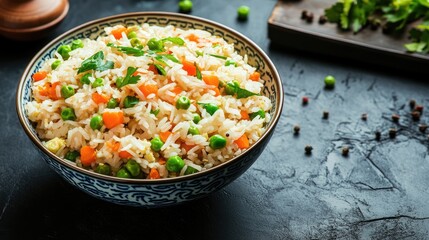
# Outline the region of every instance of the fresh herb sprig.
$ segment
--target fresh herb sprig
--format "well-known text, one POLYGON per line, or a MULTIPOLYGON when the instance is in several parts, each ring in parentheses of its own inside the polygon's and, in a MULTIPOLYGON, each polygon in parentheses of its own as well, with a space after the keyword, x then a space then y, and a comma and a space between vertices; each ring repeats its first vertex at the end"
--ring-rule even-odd
POLYGON ((101 50, 87 59, 84 60, 78 70, 78 74, 90 70, 94 70, 103 71, 114 68, 114 63, 111 61, 104 61, 104 54, 101 50))
POLYGON ((137 76, 132 75, 137 71, 137 68, 133 67, 129 67, 128 66, 127 71, 125 78, 120 78, 122 77, 117 78, 116 82, 116 86, 119 88, 121 88, 126 85, 131 84, 135 84, 140 80, 140 76, 136 75, 137 76))

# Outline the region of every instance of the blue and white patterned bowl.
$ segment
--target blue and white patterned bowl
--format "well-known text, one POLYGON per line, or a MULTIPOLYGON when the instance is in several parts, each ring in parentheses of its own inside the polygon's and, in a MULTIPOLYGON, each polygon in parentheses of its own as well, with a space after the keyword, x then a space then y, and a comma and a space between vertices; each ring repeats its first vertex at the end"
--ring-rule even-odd
POLYGON ((17 111, 21 125, 47 164, 69 183, 94 197, 117 204, 150 208, 171 205, 203 197, 224 187, 238 177, 249 168, 264 150, 272 135, 280 117, 283 105, 283 91, 280 77, 274 65, 265 53, 251 40, 234 30, 215 22, 201 18, 183 14, 163 12, 137 12, 112 16, 89 22, 74 28, 54 39, 35 55, 25 70, 17 88, 16 103, 17 111), (26 116, 24 105, 31 100, 31 76, 41 68, 43 62, 53 57, 56 50, 61 44, 70 44, 73 39, 88 38, 94 39, 104 33, 104 27, 120 24, 127 25, 135 25, 144 23, 163 26, 170 25, 185 29, 193 28, 206 30, 214 35, 222 37, 227 41, 234 44, 237 51, 242 55, 247 54, 251 65, 255 66, 261 74, 261 78, 266 81, 263 94, 271 99, 274 107, 271 111, 272 118, 267 126, 267 130, 260 139, 243 154, 213 168, 199 173, 168 179, 151 180, 147 179, 124 179, 103 175, 80 168, 56 156, 46 149, 37 135, 31 123, 26 116))

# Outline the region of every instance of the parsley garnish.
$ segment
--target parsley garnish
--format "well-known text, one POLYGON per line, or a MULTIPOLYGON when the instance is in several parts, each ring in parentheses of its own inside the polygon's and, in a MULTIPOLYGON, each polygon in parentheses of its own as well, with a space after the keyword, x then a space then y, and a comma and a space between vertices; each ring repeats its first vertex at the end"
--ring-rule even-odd
POLYGON ((135 56, 143 56, 145 52, 142 50, 137 48, 121 46, 117 46, 111 43, 108 43, 107 46, 118 49, 120 51, 128 55, 135 56))
POLYGON ((93 70, 104 71, 108 69, 112 69, 114 67, 114 63, 111 61, 103 61, 104 59, 104 54, 101 50, 82 62, 81 65, 78 70, 78 74, 89 70, 93 70))
POLYGON ((126 78, 119 78, 116 80, 116 84, 117 88, 121 88, 126 85, 131 84, 135 84, 140 80, 140 76, 134 76, 132 75, 136 72, 137 68, 133 67, 128 67, 127 69, 127 73, 125 77, 126 78))

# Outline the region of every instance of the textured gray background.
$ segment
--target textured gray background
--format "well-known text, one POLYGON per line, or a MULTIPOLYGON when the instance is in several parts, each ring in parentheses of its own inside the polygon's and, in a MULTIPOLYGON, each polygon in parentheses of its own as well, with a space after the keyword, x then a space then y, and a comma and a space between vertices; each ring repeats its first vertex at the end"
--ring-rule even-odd
MULTIPOLYGON (((86 21, 124 12, 157 10, 177 12, 177 0, 154 0, 148 1, 126 0, 105 1, 71 0, 68 17, 49 37, 38 41, 17 44, 12 41, 0 39, 2 50, 0 57, 0 119, 4 125, 0 130, 0 239, 100 239, 354 239, 429 239, 428 174, 428 136, 418 131, 418 123, 411 121, 408 102, 411 98, 429 108, 427 75, 419 77, 412 74, 342 59, 336 59, 274 46, 267 37, 267 20, 275 4, 274 0, 213 1, 195 0, 192 14, 214 20, 237 30, 256 42, 272 59, 280 73, 285 91, 284 111, 271 141, 261 156, 245 174, 224 189, 208 197, 178 206, 149 210, 118 206, 95 199, 70 186, 43 162, 20 126, 15 111, 15 92, 17 83, 27 64, 42 46, 59 34, 86 21), (250 19, 246 22, 237 22, 235 9, 242 4, 250 5, 250 19), (324 90, 323 77, 331 73, 338 79, 334 90, 324 90), (398 129, 397 139, 390 139, 386 133, 391 126, 398 129), (304 146, 310 143, 314 148, 312 156, 304 155, 304 146), (340 152, 343 145, 350 146, 350 157, 343 157, 340 152), (382 130, 382 141, 375 141, 373 132, 377 129, 382 130), (399 124, 392 123, 390 116, 394 113, 401 114, 399 124), (302 127, 299 136, 294 136, 292 129, 296 123, 302 127), (311 99, 307 106, 301 106, 301 98, 304 94, 311 99), (322 119, 322 111, 330 111, 329 120, 322 119), (360 119, 362 113, 369 114, 366 123, 360 119)), ((420 123, 427 122, 428 116, 426 108, 420 123)))

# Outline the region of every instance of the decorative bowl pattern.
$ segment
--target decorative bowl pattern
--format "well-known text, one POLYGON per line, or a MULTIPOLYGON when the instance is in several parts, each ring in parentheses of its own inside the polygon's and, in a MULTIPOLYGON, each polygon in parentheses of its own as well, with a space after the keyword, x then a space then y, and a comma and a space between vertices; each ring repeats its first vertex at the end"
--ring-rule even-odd
POLYGON ((205 196, 222 188, 233 181, 249 168, 264 150, 272 135, 280 117, 283 105, 283 91, 280 77, 274 65, 264 52, 254 43, 246 37, 232 29, 215 22, 201 18, 178 13, 158 12, 137 12, 112 16, 89 22, 74 28, 54 39, 35 55, 25 70, 19 83, 16 96, 16 108, 21 125, 47 164, 69 183, 81 190, 97 198, 117 204, 150 208, 176 204, 205 196), (83 38, 89 38, 94 39, 104 34, 104 27, 120 24, 129 26, 144 23, 162 26, 171 25, 185 29, 201 29, 223 38, 229 43, 233 43, 237 51, 242 55, 247 54, 250 64, 256 67, 261 74, 261 78, 265 80, 265 85, 262 94, 270 98, 273 104, 271 112, 272 118, 267 126, 267 130, 257 142, 241 155, 208 170, 194 174, 167 179, 150 180, 146 179, 124 179, 103 175, 80 168, 69 161, 65 161, 51 153, 43 146, 25 112, 25 104, 31 100, 31 76, 41 68, 43 62, 53 57, 56 50, 61 44, 70 44, 74 39, 83 38))

